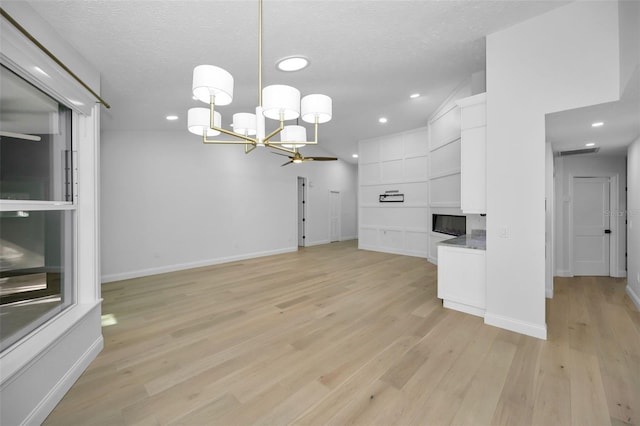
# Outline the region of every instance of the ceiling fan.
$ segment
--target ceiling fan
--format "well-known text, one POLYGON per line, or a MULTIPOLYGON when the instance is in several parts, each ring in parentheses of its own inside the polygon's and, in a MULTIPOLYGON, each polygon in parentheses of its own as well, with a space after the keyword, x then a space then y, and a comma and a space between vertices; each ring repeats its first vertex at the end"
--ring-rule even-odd
POLYGON ((292 163, 296 163, 296 164, 309 161, 335 161, 338 159, 335 157, 303 157, 298 151, 293 155, 289 155, 283 154, 276 152, 271 152, 274 154, 288 157, 291 160, 281 165, 281 167, 292 163))

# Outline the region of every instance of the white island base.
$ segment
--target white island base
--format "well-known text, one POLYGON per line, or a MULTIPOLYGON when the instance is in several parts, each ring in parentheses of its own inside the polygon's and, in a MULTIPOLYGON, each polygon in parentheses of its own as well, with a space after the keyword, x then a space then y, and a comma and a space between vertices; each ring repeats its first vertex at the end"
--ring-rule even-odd
POLYGON ((441 244, 438 248, 438 286, 437 297, 443 300, 443 307, 456 310, 484 318, 486 305, 486 251, 481 249, 454 247, 441 244))

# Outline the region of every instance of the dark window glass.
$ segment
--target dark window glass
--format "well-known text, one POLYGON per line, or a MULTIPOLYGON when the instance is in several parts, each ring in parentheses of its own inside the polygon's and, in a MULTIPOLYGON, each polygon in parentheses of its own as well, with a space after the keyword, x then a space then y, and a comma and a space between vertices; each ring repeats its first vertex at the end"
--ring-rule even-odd
POLYGON ((54 201, 72 201, 70 179, 72 155, 71 134, 71 111, 4 67, 0 67, 0 199, 54 201))

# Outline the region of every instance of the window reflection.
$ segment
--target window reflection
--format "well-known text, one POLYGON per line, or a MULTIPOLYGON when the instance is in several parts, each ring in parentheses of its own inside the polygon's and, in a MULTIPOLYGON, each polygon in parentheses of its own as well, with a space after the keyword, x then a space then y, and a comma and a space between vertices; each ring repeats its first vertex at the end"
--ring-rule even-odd
POLYGON ((69 109, 55 101, 4 67, 0 67, 0 199, 22 200, 71 201, 70 173, 71 169, 71 114, 69 109))
POLYGON ((0 352, 21 339, 73 303, 73 228, 75 209, 73 205, 59 206, 59 201, 71 201, 72 140, 71 135, 71 111, 2 66, 0 70, 0 352), (38 210, 29 210, 33 205, 25 202, 40 201, 38 210))

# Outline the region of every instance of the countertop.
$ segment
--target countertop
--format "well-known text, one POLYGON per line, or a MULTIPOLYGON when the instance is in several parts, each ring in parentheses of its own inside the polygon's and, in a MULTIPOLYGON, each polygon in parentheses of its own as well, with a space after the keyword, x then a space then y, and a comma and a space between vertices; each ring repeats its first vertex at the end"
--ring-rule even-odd
POLYGON ((439 244, 461 248, 464 248, 480 250, 486 250, 486 234, 482 233, 472 233, 439 242, 439 244))

